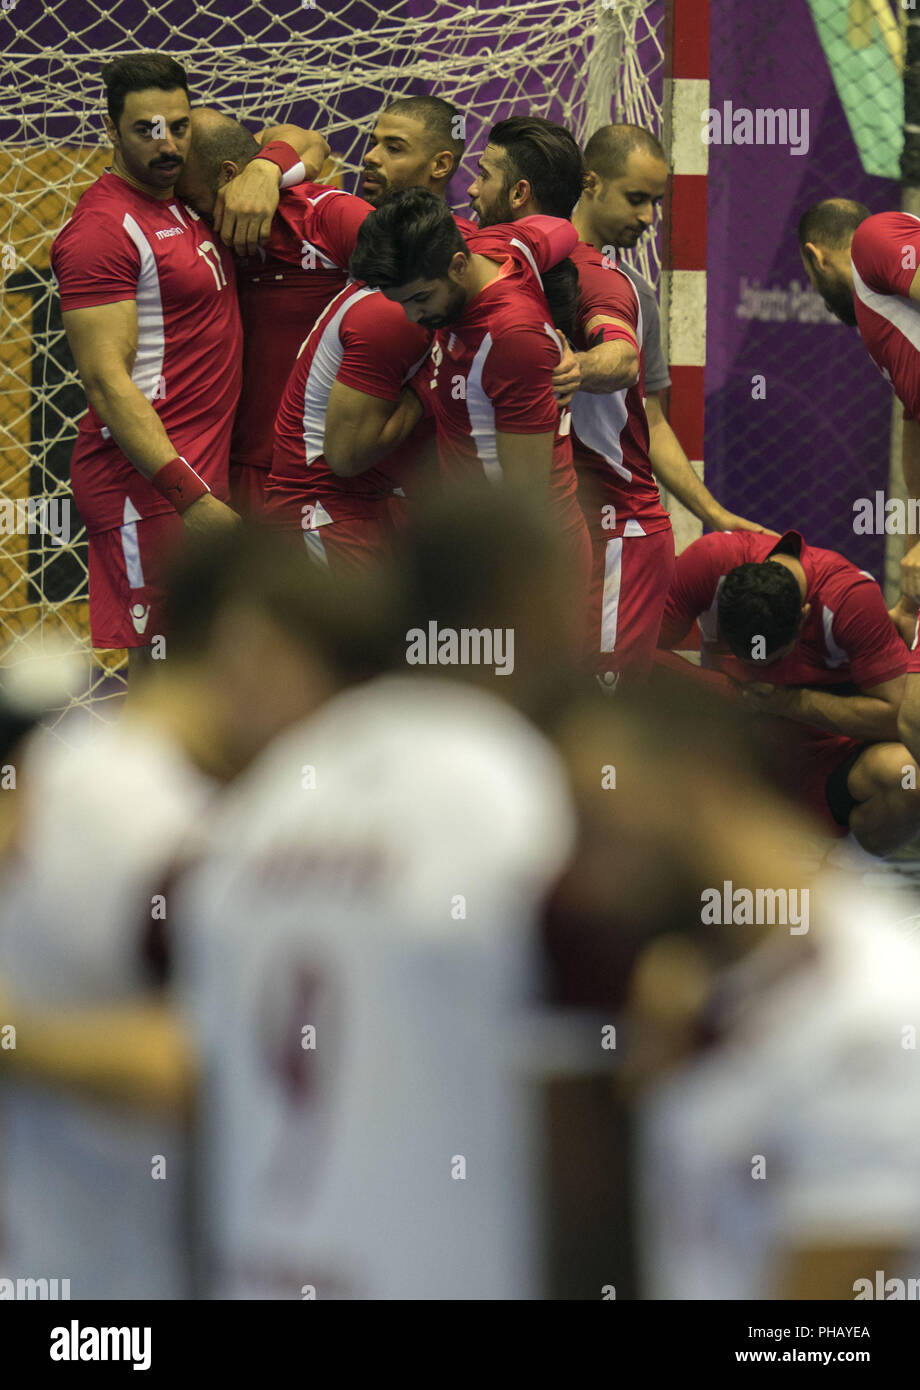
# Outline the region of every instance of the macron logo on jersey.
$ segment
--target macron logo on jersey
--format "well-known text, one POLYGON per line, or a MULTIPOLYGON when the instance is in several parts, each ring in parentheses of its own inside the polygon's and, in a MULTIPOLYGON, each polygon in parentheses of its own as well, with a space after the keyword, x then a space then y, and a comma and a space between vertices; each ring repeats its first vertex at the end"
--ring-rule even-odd
POLYGON ((155 234, 157 240, 164 239, 183 234, 187 228, 179 226, 158 230, 155 234))

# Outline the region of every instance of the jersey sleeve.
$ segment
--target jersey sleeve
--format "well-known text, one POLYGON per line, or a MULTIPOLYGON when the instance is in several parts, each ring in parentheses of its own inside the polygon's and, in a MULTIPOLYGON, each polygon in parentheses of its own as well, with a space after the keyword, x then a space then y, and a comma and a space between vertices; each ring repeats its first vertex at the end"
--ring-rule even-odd
POLYGON ((588 346, 594 346, 601 341, 624 341, 638 345, 639 314, 638 295, 631 282, 622 272, 591 263, 580 263, 578 267, 579 291, 577 315, 579 328, 588 346), (590 321, 598 316, 618 318, 628 324, 631 331, 616 324, 607 323, 599 326, 592 334, 589 343, 587 328, 590 321))
POLYGON ((642 344, 645 360, 645 394, 655 393, 669 387, 671 383, 668 366, 662 348, 659 309, 651 286, 644 292, 641 286, 637 286, 642 324, 642 344))
POLYGON ((141 261, 137 246, 114 216, 93 212, 78 219, 73 219, 64 227, 52 246, 51 265, 58 287, 62 308, 65 312, 127 300, 136 300, 141 261))
POLYGON ((406 380, 422 363, 430 345, 431 335, 417 325, 410 323, 402 309, 386 300, 382 294, 372 294, 358 301, 345 315, 340 332, 343 354, 336 378, 342 384, 371 396, 395 403, 406 380))
POLYGON ((691 543, 676 559, 674 573, 668 595, 658 641, 659 649, 672 650, 686 636, 698 618, 710 608, 716 595, 720 576, 743 559, 726 560, 724 533, 713 533, 691 543))
POLYGON ((895 678, 907 672, 909 655, 906 645, 890 619, 882 593, 874 581, 867 579, 853 586, 833 617, 833 635, 835 642, 848 654, 853 682, 865 689, 895 678))
POLYGON ((882 294, 907 295, 912 281, 920 264, 920 220, 902 212, 888 212, 869 217, 857 228, 852 241, 851 254, 853 265, 860 277, 870 289, 882 294))
POLYGON ((346 193, 313 184, 303 184, 282 195, 272 224, 271 235, 264 249, 266 253, 300 266, 305 250, 311 247, 345 272, 354 249, 358 230, 365 217, 372 211, 370 205, 346 193))
POLYGON ((570 255, 578 243, 578 235, 572 223, 565 219, 536 215, 517 220, 511 227, 512 238, 521 240, 534 258, 538 271, 542 272, 551 268, 570 255))
MULTIPOLYGON (((553 393, 552 374, 560 359, 559 342, 540 330, 524 327, 508 331, 495 340, 489 352, 483 373, 483 385, 493 407, 495 430, 517 435, 556 432, 560 409, 553 393)), ((441 367, 442 372, 448 369, 446 361, 441 367)))

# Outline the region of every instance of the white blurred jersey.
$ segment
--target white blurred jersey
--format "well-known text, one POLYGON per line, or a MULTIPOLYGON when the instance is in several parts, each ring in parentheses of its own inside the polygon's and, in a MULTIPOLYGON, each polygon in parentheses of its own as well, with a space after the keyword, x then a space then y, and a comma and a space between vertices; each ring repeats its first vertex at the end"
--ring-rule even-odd
MULTIPOLYGON (((815 948, 814 959, 776 978, 776 940, 770 939, 723 979, 731 990, 732 1020, 724 1039, 658 1086, 645 1104, 637 1158, 643 1213, 638 1247, 645 1267, 644 1297, 654 1299, 769 1299, 783 1296, 783 1252, 836 1246, 889 1246, 913 1253, 908 1270, 888 1269, 890 1277, 915 1276, 920 1248, 920 1043, 915 1036, 920 1002, 920 942, 882 919, 874 898, 828 877, 813 891, 812 936, 798 937, 796 947, 815 948)), ((875 1268, 860 1272, 872 1280, 875 1268)))
POLYGON ((206 1146, 199 1187, 208 1203, 206 1226, 215 1297, 523 1299, 541 1293, 540 1234, 535 1217, 537 1172, 533 1102, 516 1071, 516 1030, 533 996, 535 907, 571 850, 573 826, 563 775, 549 746, 521 717, 489 695, 444 681, 387 677, 339 697, 317 717, 282 736, 231 792, 213 831, 212 848, 178 898, 186 965, 180 991, 203 1046, 206 1082, 202 1126, 206 1146))
MULTIPOLYGON (((105 1005, 128 1000, 149 987, 141 959, 141 936, 166 870, 188 843, 212 794, 212 785, 191 767, 175 744, 127 720, 111 726, 68 730, 66 745, 46 735, 30 740, 19 771, 17 796, 24 797, 24 822, 17 852, 0 874, 0 974, 9 981, 14 998, 35 1009, 53 1012, 56 1007, 105 1005)), ((21 1081, 4 1086, 0 1101, 0 1277, 69 1278, 71 1298, 181 1298, 186 1289, 182 1199, 186 1158, 182 1136, 173 1123, 21 1081), (151 1176, 156 1154, 165 1158, 165 1179, 151 1176)))

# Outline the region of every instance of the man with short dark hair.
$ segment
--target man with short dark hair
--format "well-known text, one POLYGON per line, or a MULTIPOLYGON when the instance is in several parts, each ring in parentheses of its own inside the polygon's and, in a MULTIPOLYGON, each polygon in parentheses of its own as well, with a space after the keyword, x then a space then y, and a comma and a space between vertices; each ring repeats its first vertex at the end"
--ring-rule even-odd
POLYGON ((435 96, 413 96, 395 99, 387 105, 377 118, 370 145, 363 159, 361 195, 376 208, 387 193, 413 187, 425 188, 445 199, 450 180, 458 168, 464 152, 463 119, 458 109, 451 103, 435 96))
POLYGON ((753 714, 770 716, 779 758, 795 753, 791 789, 824 816, 826 824, 850 828, 865 849, 882 855, 913 837, 920 823, 920 794, 916 790, 917 769, 906 747, 897 741, 899 711, 904 692, 909 653, 889 618, 881 592, 872 577, 835 552, 808 546, 798 532, 789 531, 779 539, 746 531, 709 534, 692 543, 677 559, 659 639, 659 648, 677 650, 697 622, 702 640, 703 664, 728 676, 753 714))

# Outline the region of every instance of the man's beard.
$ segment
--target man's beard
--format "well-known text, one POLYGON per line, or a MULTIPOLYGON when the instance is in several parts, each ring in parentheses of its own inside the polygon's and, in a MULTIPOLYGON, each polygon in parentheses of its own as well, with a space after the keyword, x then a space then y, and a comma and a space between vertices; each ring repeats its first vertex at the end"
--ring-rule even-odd
POLYGON ((382 200, 389 190, 387 179, 382 173, 365 169, 362 173, 362 180, 361 195, 365 200, 374 204, 378 203, 382 200), (366 180, 369 176, 376 181, 376 186, 370 192, 366 191, 366 180))
POLYGON ((491 209, 487 212, 473 205, 477 215, 480 228, 487 228, 491 226, 508 223, 514 221, 514 216, 507 190, 503 189, 501 194, 496 200, 491 209))
POLYGON ((457 322, 464 312, 466 301, 464 293, 461 289, 457 288, 450 296, 443 314, 435 316, 420 318, 418 322, 424 328, 435 330, 457 322))
POLYGON ((844 284, 822 287, 820 291, 826 307, 840 320, 845 324, 852 327, 857 325, 857 319, 854 306, 853 292, 844 284))

